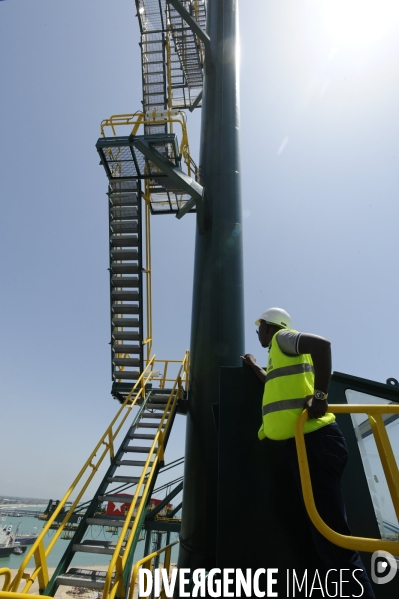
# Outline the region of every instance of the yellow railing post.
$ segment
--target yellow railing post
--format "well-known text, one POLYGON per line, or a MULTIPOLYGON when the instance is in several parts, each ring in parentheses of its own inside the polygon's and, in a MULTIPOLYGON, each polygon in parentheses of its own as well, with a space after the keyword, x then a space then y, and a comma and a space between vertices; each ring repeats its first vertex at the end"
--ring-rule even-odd
POLYGON ((2 591, 8 591, 10 585, 12 574, 10 569, 8 568, 0 568, 0 576, 4 576, 4 582, 3 586, 2 591))
POLYGON ((399 473, 395 458, 383 420, 381 414, 374 414, 374 416, 368 415, 370 424, 375 440, 380 457, 384 456, 386 458, 381 460, 394 507, 397 519, 399 520, 399 473))
POLYGON ((49 580, 47 564, 44 545, 43 540, 41 540, 38 545, 34 552, 34 559, 36 567, 38 571, 38 578, 39 588, 42 592, 46 587, 49 580))
MULTIPOLYGON (((306 451, 304 435, 304 425, 308 417, 306 408, 299 417, 296 424, 295 436, 303 498, 309 517, 318 531, 331 542, 337 545, 348 549, 371 552, 379 550, 387 551, 393 555, 399 555, 399 541, 387 541, 380 539, 367 538, 340 534, 330 528, 321 518, 315 505, 306 451)), ((359 405, 335 404, 329 406, 329 411, 335 413, 365 413, 371 415, 385 413, 399 413, 399 405, 359 405)), ((379 435, 379 443, 383 448, 383 452, 380 456, 385 471, 389 472, 392 477, 392 483, 395 492, 396 488, 395 470, 397 474, 397 466, 389 463, 389 459, 395 461, 393 455, 389 458, 391 449, 389 439, 385 439, 384 435, 379 435)))
MULTIPOLYGON (((159 555, 164 552, 166 552, 164 567, 169 571, 170 565, 170 556, 171 548, 179 542, 177 539, 176 541, 147 556, 144 557, 135 564, 130 584, 129 593, 128 599, 133 599, 135 585, 136 583, 138 572, 141 566, 143 566, 147 569, 151 570, 153 558, 159 555), (167 556, 169 551, 169 557, 167 556)), ((165 596, 163 591, 160 596, 165 596)))
POLYGON ((112 433, 112 429, 113 428, 109 427, 108 432, 108 438, 109 446, 110 456, 111 462, 114 457, 114 449, 112 433))

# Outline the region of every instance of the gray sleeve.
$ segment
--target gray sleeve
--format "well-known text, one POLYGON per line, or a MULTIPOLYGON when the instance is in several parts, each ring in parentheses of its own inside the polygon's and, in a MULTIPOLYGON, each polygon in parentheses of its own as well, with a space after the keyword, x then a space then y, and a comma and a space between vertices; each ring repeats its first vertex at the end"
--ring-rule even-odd
POLYGON ((301 333, 296 332, 289 330, 283 330, 277 335, 276 339, 279 347, 282 352, 289 355, 299 355, 298 346, 301 333))

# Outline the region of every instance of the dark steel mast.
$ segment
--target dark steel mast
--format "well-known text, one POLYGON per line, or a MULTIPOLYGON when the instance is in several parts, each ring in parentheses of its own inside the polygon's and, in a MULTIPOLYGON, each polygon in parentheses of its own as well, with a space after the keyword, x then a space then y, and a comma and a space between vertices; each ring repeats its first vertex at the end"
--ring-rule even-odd
POLYGON ((238 0, 208 0, 207 19, 207 30, 210 40, 206 55, 203 99, 200 159, 200 182, 204 189, 203 201, 205 232, 196 234, 191 341, 191 381, 187 422, 183 507, 179 567, 213 567, 216 557, 217 527, 218 444, 217 428, 220 368, 226 366, 237 366, 241 365, 240 356, 244 350, 242 233, 239 133, 238 26, 238 0))

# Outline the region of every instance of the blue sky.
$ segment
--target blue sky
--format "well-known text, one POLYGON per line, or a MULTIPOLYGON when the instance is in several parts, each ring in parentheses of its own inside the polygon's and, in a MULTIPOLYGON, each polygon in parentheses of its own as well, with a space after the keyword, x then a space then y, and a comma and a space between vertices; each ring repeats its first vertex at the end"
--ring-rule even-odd
MULTIPOLYGON (((102 119, 117 113, 135 112, 141 108, 141 81, 138 25, 133 0, 70 0, 67 4, 50 0, 9 0, 0 4, 0 121, 1 265, 1 456, 0 470, 1 494, 60 498, 117 410, 111 397, 107 209, 107 181, 95 148, 102 119)), ((254 321, 268 306, 283 306, 291 315, 295 329, 327 336, 332 341, 334 370, 379 381, 399 376, 397 344, 399 322, 397 314, 398 194, 399 17, 393 1, 367 2, 360 19, 355 0, 344 29, 342 15, 322 10, 320 1, 248 0, 240 5, 241 51, 241 139, 244 233, 246 350, 264 362, 265 356, 256 339, 254 321)), ((180 359, 189 346, 195 219, 191 214, 178 221, 173 217, 153 217, 154 349, 159 358, 180 359)), ((180 418, 170 443, 169 461, 181 456, 184 448, 184 418, 180 418)), ((188 116, 189 137, 194 160, 198 155, 200 111, 188 116)), ((331 12, 334 3, 324 3, 331 12)))

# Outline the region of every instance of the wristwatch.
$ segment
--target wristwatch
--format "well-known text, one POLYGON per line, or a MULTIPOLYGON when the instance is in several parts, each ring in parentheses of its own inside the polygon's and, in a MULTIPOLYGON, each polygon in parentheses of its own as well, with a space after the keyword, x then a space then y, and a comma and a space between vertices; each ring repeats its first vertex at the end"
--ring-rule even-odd
POLYGON ((328 396, 328 394, 318 390, 315 390, 314 393, 314 398, 318 400, 323 400, 321 401, 327 400, 328 396))

